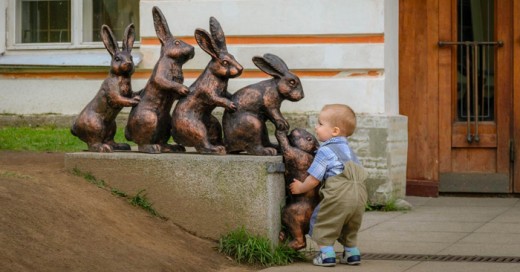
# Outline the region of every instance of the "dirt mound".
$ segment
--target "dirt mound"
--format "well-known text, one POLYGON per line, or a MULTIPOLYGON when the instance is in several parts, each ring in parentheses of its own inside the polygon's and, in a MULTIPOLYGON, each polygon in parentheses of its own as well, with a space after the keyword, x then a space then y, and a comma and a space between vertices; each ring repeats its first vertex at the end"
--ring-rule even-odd
POLYGON ((250 267, 238 266, 215 250, 217 243, 192 236, 171 223, 152 216, 141 209, 130 205, 127 200, 114 196, 109 192, 65 171, 63 153, 0 152, 0 265, 3 271, 170 271, 250 271, 257 270, 250 267))

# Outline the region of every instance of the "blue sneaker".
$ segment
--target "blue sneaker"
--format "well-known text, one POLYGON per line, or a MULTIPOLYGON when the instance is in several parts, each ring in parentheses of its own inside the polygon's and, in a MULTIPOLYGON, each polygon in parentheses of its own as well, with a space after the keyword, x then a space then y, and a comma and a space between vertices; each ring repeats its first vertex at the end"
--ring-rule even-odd
POLYGON ((317 266, 332 267, 336 265, 336 259, 335 254, 334 252, 330 253, 322 253, 320 252, 313 260, 313 264, 317 266))
POLYGON ((350 265, 359 265, 361 262, 361 258, 360 253, 358 248, 356 247, 357 248, 353 248, 349 251, 345 250, 343 253, 341 260, 340 258, 340 263, 350 265))

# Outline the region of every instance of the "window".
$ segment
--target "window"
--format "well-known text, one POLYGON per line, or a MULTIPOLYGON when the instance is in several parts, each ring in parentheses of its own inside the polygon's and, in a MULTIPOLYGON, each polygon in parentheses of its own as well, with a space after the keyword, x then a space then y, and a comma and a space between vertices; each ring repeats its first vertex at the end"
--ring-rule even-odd
POLYGON ((101 47, 100 29, 103 24, 110 26, 117 40, 121 40, 125 29, 128 24, 133 23, 136 28, 136 40, 139 40, 139 0, 10 0, 9 7, 15 16, 9 19, 10 28, 14 34, 8 42, 9 49, 38 48, 70 48, 101 47))
POLYGON ((71 31, 70 22, 70 1, 60 1, 56 0, 46 1, 29 1, 25 0, 21 2, 21 14, 20 19, 21 21, 18 40, 22 43, 41 43, 64 42, 70 42, 70 35, 71 31))

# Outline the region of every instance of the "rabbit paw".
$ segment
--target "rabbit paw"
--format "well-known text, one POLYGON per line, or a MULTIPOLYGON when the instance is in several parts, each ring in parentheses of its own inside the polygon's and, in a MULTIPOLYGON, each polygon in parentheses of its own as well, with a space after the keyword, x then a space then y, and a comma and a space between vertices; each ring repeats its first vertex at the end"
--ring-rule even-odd
POLYGON ((136 96, 132 97, 130 104, 131 102, 131 106, 135 106, 140 102, 141 98, 140 96, 136 96))
POLYGON ((184 146, 180 145, 176 144, 178 145, 163 144, 165 145, 161 145, 161 152, 185 152, 186 150, 184 146))
POLYGON ((284 242, 286 241, 287 237, 286 233, 284 231, 280 231, 279 234, 279 241, 283 243, 284 242))
POLYGON ((107 144, 97 143, 95 144, 89 145, 89 149, 88 150, 93 152, 108 153, 114 152, 111 146, 107 144))
POLYGON ((197 148, 196 146, 196 150, 200 153, 213 154, 225 155, 226 154, 226 150, 224 146, 218 145, 214 145, 216 146, 212 146, 205 148, 197 148))
POLYGON ((271 147, 263 147, 261 146, 247 152, 254 155, 270 156, 274 156, 278 153, 276 149, 271 147))
POLYGON ((186 96, 189 92, 189 90, 187 86, 183 85, 182 86, 178 91, 179 94, 183 96, 186 96))
POLYGON ((276 123, 276 129, 278 130, 287 131, 289 130, 289 126, 288 122, 284 119, 278 119, 280 120, 276 120, 275 125, 276 123))
POLYGON ((230 102, 227 107, 228 110, 232 112, 235 112, 237 109, 237 107, 235 103, 234 102, 230 102))
POLYGON ((299 250, 305 248, 306 246, 306 242, 304 241, 299 241, 296 239, 293 240, 287 244, 289 247, 295 250, 299 250))
POLYGON ((161 153, 161 146, 157 144, 145 144, 141 145, 138 145, 138 151, 144 153, 157 154, 161 153))

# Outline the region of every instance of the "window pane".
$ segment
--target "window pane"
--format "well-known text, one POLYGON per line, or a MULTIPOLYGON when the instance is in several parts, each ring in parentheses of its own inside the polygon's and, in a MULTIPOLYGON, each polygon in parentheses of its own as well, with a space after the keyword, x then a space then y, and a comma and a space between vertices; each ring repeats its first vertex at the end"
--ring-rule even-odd
POLYGON ((91 11, 91 13, 84 12, 92 16, 84 18, 84 24, 87 30, 84 33, 83 40, 87 42, 96 41, 101 41, 100 30, 102 25, 105 24, 111 28, 118 41, 122 40, 125 28, 131 23, 134 24, 136 32, 136 40, 139 40, 139 0, 84 0, 84 11, 91 11))
MULTIPOLYGON (((457 77, 458 81, 457 96, 457 121, 474 121, 476 117, 481 121, 494 121, 495 103, 494 98, 495 94, 494 77, 494 64, 495 56, 493 47, 488 45, 479 45, 476 49, 472 46, 458 45, 457 64, 457 77), (475 104, 474 102, 475 94, 478 94, 477 99, 478 113, 475 115, 475 104), (473 86, 476 80, 478 86, 473 86)), ((467 41, 490 42, 494 40, 494 8, 495 4, 493 0, 458 0, 458 23, 457 27, 458 41, 461 42, 467 41)))
POLYGON ((70 0, 23 0, 21 7, 21 22, 20 39, 22 43, 68 43, 71 41, 70 16, 70 0))

